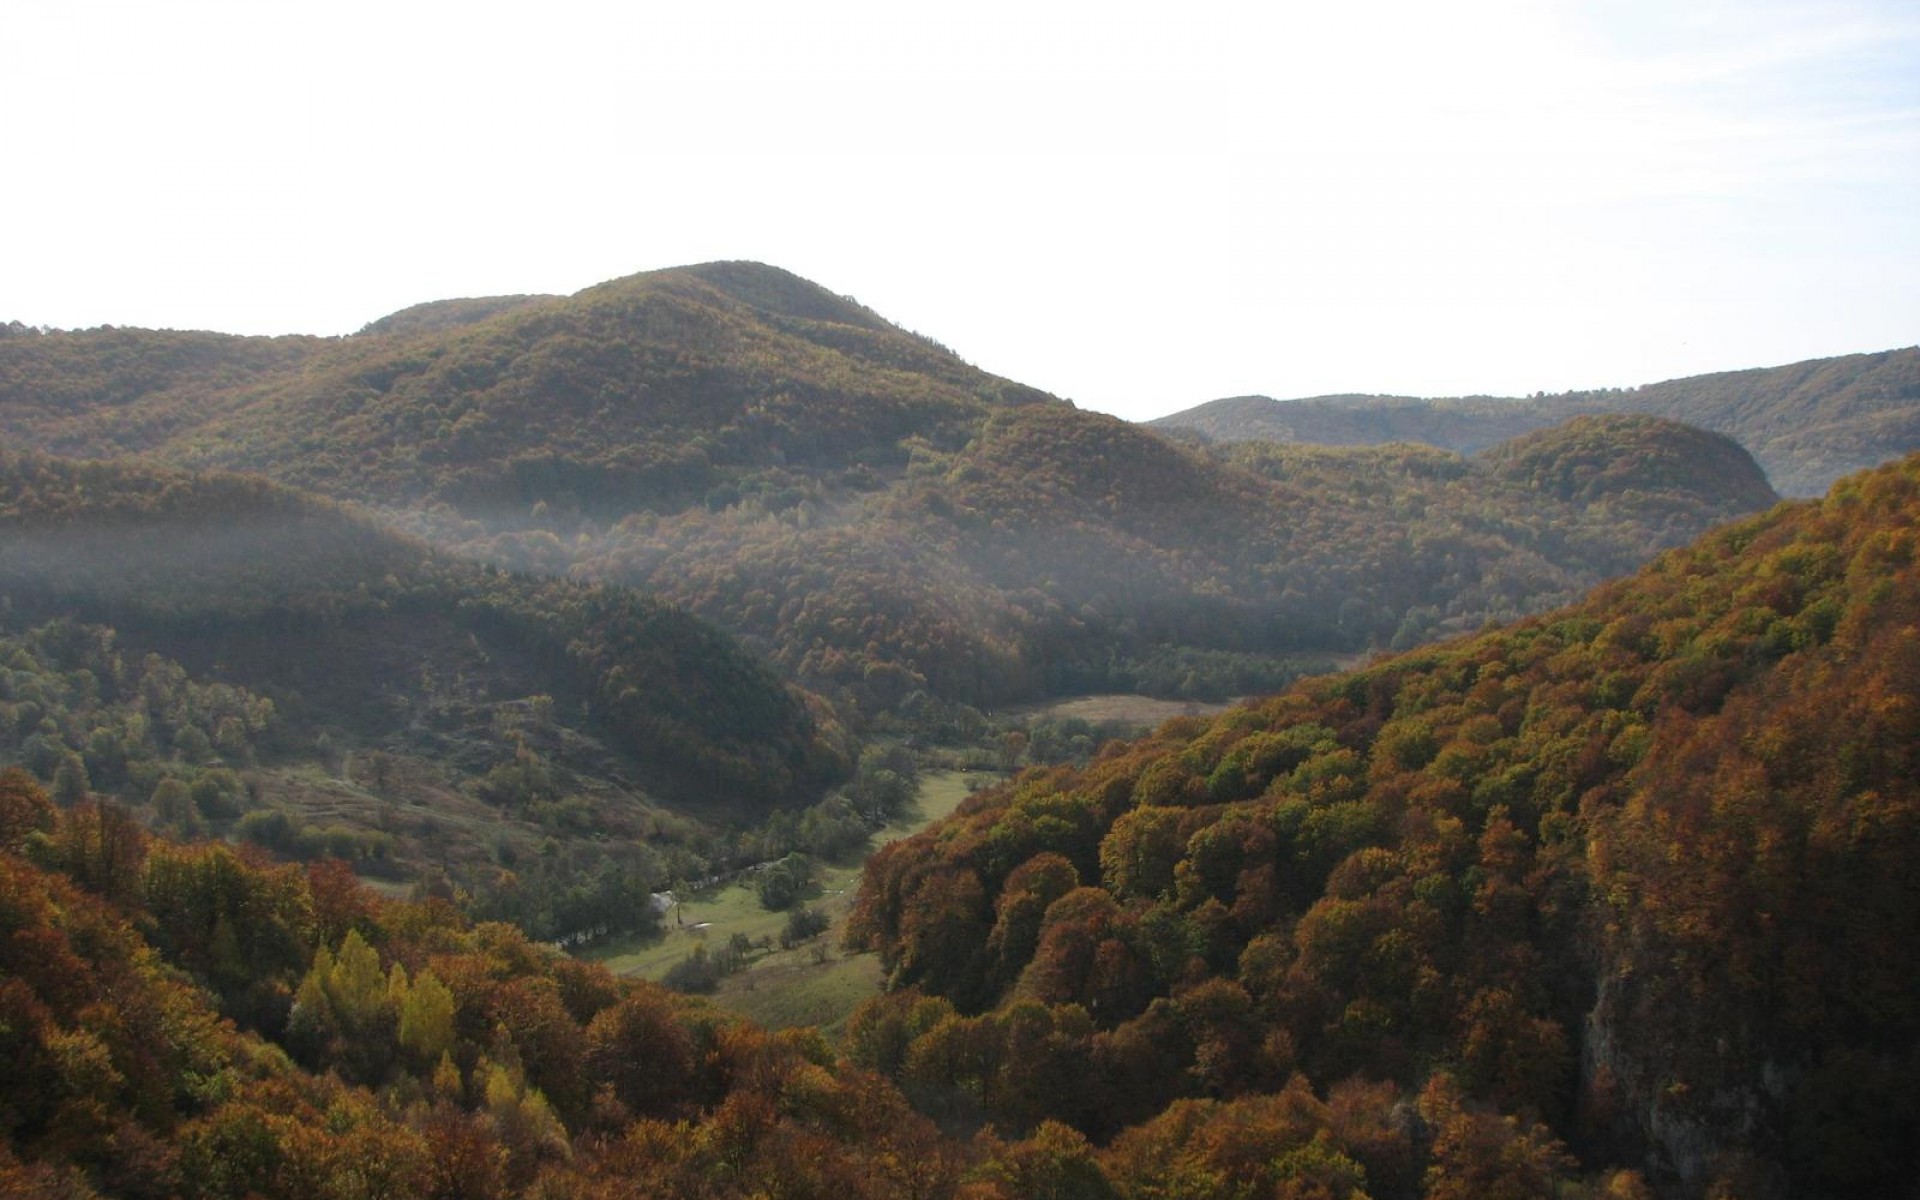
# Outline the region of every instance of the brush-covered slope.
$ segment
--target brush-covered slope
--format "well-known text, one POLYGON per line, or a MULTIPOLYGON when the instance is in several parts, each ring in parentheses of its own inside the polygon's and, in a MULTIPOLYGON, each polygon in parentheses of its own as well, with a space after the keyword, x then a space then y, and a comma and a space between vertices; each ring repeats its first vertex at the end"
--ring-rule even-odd
MULTIPOLYGON (((1732 525, 1563 611, 1333 677, 1211 720, 1181 719, 1080 769, 1031 772, 869 863, 850 937, 881 952, 896 990, 852 1023, 860 1060, 893 1073, 929 1110, 1022 1128, 1052 1118, 1116 1140, 1136 1169, 1226 1171, 1279 1105, 1348 1155, 1357 1134, 1341 1098, 1397 1092, 1420 1145, 1479 1148, 1533 1181, 1512 1194, 1550 1194, 1556 1177, 1629 1168, 1680 1194, 1898 1194, 1916 1177, 1914 1072, 1920 1069, 1920 879, 1920 637, 1920 456, 1841 482, 1828 497, 1732 525)), ((1374 1195, 1414 1195, 1414 1179, 1367 1170, 1352 1184, 1374 1195)), ((1493 1173, 1459 1194, 1498 1191, 1493 1173)))
MULTIPOLYGON (((151 391, 93 365, 96 352, 141 359, 144 336, 156 354, 169 350, 164 335, 89 332, 6 339, 0 359, 0 406, 9 434, 66 453, 145 453, 181 465, 259 470, 294 484, 383 503, 449 502, 466 511, 521 516, 540 502, 601 514, 695 502, 733 471, 792 463, 837 468, 894 461, 904 436, 950 437, 989 402, 1037 395, 979 372, 923 339, 897 330, 855 304, 773 267, 721 263, 634 276, 569 296, 421 306, 375 323, 356 337, 319 343, 277 374, 202 380, 199 397, 156 368, 151 391), (72 378, 45 382, 70 362, 72 378), (110 408, 115 429, 94 419, 110 408)), ((265 355, 262 339, 234 339, 228 354, 265 355)))
POLYGON ((298 375, 312 357, 325 352, 332 342, 312 337, 242 337, 216 333, 103 327, 84 331, 38 331, 24 327, 0 328, 0 445, 82 457, 109 457, 150 451, 179 435, 190 436, 244 405, 248 392, 266 380, 298 375))
POLYGON ((1628 412, 1662 416, 1729 435, 1753 453, 1783 495, 1818 495, 1841 476, 1920 448, 1920 349, 1911 348, 1673 380, 1634 388, 1576 392, 1522 399, 1425 399, 1377 396, 1334 396, 1283 402, 1257 396, 1217 400, 1151 422, 1158 428, 1195 431, 1218 441, 1269 440, 1356 446, 1408 439, 1468 453, 1581 413, 1628 412))
MULTIPOLYGON (((352 338, 323 343, 287 371, 251 376, 196 408, 175 388, 112 400, 73 382, 54 406, 0 390, 0 417, 26 441, 55 432, 45 413, 112 409, 93 442, 60 441, 61 448, 143 453, 175 463, 247 468, 380 508, 384 518, 436 542, 515 568, 639 586, 748 638, 796 679, 870 712, 894 709, 918 694, 973 704, 1148 686, 1189 696, 1271 691, 1311 661, 1559 604, 1717 519, 1765 502, 1746 493, 1666 512, 1664 490, 1628 507, 1612 489, 1635 482, 1611 473, 1574 500, 1548 495, 1468 463, 1414 464, 1402 450, 1301 463, 1255 451, 1205 453, 992 377, 828 290, 771 267, 724 263, 634 276, 566 297, 468 301, 407 311, 352 338)), ((25 360, 57 343, 82 359, 90 334, 26 337, 25 360)), ((1652 428, 1618 433, 1635 455, 1652 428)))
MULTIPOLYGON (((65 669, 94 671, 100 694, 139 684, 141 655, 151 650, 206 680, 270 701, 282 738, 310 752, 315 738, 434 760, 454 778, 485 775, 502 803, 516 809, 564 799, 569 768, 684 809, 716 814, 817 797, 841 764, 810 704, 719 631, 678 610, 620 589, 527 579, 473 566, 389 533, 339 506, 251 477, 0 453, 0 588, 8 633, 19 637, 62 619, 88 624, 92 658, 65 669)), ((80 756, 103 788, 130 779, 126 740, 191 761, 233 755, 237 766, 271 746, 252 744, 246 727, 213 726, 181 748, 184 726, 153 743, 118 719, 46 726, 49 696, 28 703, 21 684, 9 698, 6 756, 80 756)), ((52 668, 65 658, 43 635, 28 656, 52 668)))
MULTIPOLYGON (((573 569, 655 590, 760 643, 807 685, 845 693, 866 708, 886 707, 919 690, 976 704, 1043 694, 1132 689, 1156 672, 1191 696, 1277 687, 1285 656, 1343 653, 1569 601, 1601 579, 1771 498, 1752 463, 1737 481, 1705 476, 1681 505, 1664 493, 1627 506, 1609 487, 1633 481, 1630 468, 1613 472, 1572 503, 1453 455, 1399 448, 1333 453, 1244 446, 1214 453, 1187 448, 1124 422, 1051 404, 997 410, 966 443, 947 453, 921 442, 902 475, 868 491, 839 492, 811 483, 786 503, 752 499, 663 518, 632 519, 562 546, 546 535, 489 535, 485 527, 441 528, 443 535, 528 568, 573 569)), ((1644 426, 1620 443, 1619 459, 1635 462, 1659 430, 1644 426)))

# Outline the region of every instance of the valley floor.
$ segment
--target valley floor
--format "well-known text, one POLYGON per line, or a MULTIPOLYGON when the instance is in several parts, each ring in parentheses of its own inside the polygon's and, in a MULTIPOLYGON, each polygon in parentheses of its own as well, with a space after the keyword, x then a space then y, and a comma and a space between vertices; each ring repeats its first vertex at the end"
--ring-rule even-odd
MULTIPOLYGON (((787 912, 770 911, 761 905, 750 873, 691 895, 666 919, 663 934, 643 939, 613 939, 585 953, 619 974, 659 981, 700 946, 712 953, 740 934, 755 946, 744 969, 723 979, 712 997, 717 1003, 770 1029, 817 1025, 831 1037, 854 1007, 879 992, 882 980, 877 954, 843 952, 839 945, 843 921, 859 888, 864 861, 821 865, 816 871, 816 890, 805 903, 830 918, 827 931, 790 949, 780 949, 778 939, 788 920, 787 912)), ((917 832, 950 814, 975 790, 1000 782, 1000 774, 982 771, 950 770, 923 772, 916 802, 873 836, 868 851, 917 832)))

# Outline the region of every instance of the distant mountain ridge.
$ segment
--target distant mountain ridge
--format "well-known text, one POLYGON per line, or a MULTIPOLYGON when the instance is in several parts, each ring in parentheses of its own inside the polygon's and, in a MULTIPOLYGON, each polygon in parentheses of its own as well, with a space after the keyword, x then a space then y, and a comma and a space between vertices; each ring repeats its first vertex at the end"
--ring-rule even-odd
POLYGON ((919 705, 916 696, 980 706, 1109 689, 1220 696, 1277 688, 1304 664, 1563 603, 1657 550, 1773 500, 1756 468, 1709 473, 1685 486, 1637 484, 1633 467, 1677 426, 1612 427, 1593 435, 1618 453, 1572 502, 1453 456, 1430 460, 1398 449, 1358 455, 1273 455, 1197 449, 990 374, 827 288, 759 263, 714 263, 617 279, 565 298, 507 297, 414 306, 347 338, 258 339, 116 330, 0 337, 0 439, 62 455, 145 458, 183 468, 257 471, 283 483, 373 507, 397 527, 510 568, 638 586, 742 636, 802 684, 872 713, 919 705))
POLYGON ((1270 440, 1352 445, 1414 440, 1470 455, 1501 441, 1584 413, 1633 412, 1663 416, 1732 436, 1754 454, 1777 489, 1786 495, 1818 495, 1838 478, 1920 448, 1920 348, 1909 348, 1677 379, 1626 390, 1612 389, 1518 399, 1483 397, 1433 399, 1343 394, 1283 402, 1254 395, 1213 401, 1149 422, 1156 429, 1195 431, 1217 441, 1270 440))
POLYGON ((481 322, 501 313, 560 298, 552 295, 514 295, 510 296, 468 298, 426 302, 397 311, 364 326, 355 336, 368 336, 401 333, 413 333, 452 328, 481 322))

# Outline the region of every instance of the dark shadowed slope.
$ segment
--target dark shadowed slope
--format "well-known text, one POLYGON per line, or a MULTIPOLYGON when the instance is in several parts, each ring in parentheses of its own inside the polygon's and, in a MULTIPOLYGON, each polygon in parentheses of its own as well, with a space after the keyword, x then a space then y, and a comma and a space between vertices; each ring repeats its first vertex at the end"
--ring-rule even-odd
POLYGON ((490 705, 547 695, 562 722, 588 730, 625 758, 624 769, 668 801, 714 809, 812 798, 831 780, 839 752, 824 743, 807 703, 718 630, 664 604, 618 589, 530 579, 479 568, 394 535, 339 507, 251 477, 188 473, 134 464, 91 463, 0 453, 0 594, 12 625, 67 617, 112 628, 131 652, 150 649, 271 697, 314 729, 343 728, 371 742, 421 721, 457 698, 484 722, 490 705))

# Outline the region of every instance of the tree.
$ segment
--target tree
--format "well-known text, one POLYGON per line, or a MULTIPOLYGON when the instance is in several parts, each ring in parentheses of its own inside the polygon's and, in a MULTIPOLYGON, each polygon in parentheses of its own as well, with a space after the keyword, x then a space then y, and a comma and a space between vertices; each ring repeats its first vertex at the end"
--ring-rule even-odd
POLYGON ((63 808, 69 808, 81 802, 90 794, 92 784, 86 767, 80 756, 70 751, 62 756, 54 776, 52 789, 55 802, 63 808))
POLYGON ((663 995, 651 989, 635 989, 613 1006, 596 1015, 586 1029, 585 1073, 590 1087, 604 1087, 628 1116, 664 1116, 677 1113, 692 1097, 695 1056, 694 1042, 675 1017, 673 1009, 663 995))
POLYGON ((55 808, 44 790, 24 769, 11 767, 0 773, 0 850, 17 853, 23 850, 30 836, 50 832, 55 825, 55 808))
POLYGON ((130 901, 140 885, 141 865, 146 849, 146 836, 135 819, 121 806, 108 800, 83 800, 70 809, 59 822, 53 849, 54 860, 82 887, 115 901, 130 901))
POLYGON ((411 1053, 416 1064, 429 1067, 443 1058, 453 1045, 455 1004, 452 994, 430 969, 423 969, 406 989, 399 1008, 398 1036, 401 1046, 411 1053))
POLYGON ((1430 1164, 1425 1175, 1425 1195, 1432 1200, 1544 1200, 1556 1195, 1558 1181, 1571 1175, 1577 1165, 1565 1149, 1542 1125, 1523 1127, 1515 1120, 1469 1105, 1451 1076, 1436 1074, 1428 1083, 1417 1102, 1420 1116, 1434 1132, 1430 1164))
POLYGON ((805 855, 794 852, 775 862, 763 865, 756 874, 755 886, 761 903, 767 909, 777 911, 788 909, 798 903, 811 883, 812 865, 805 855))

